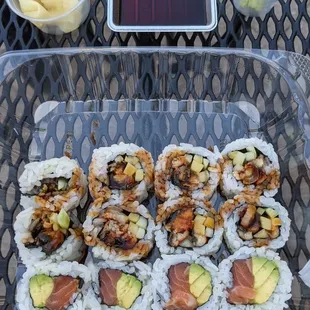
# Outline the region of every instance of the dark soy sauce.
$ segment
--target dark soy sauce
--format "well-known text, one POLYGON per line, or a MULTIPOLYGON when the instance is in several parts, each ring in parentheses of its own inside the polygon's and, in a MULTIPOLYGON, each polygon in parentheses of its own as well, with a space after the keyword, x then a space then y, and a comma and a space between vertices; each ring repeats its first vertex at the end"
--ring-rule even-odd
POLYGON ((206 0, 115 0, 120 4, 115 7, 119 11, 118 15, 119 25, 158 25, 162 26, 169 25, 176 25, 180 26, 185 25, 204 25, 207 23, 206 4, 206 0))

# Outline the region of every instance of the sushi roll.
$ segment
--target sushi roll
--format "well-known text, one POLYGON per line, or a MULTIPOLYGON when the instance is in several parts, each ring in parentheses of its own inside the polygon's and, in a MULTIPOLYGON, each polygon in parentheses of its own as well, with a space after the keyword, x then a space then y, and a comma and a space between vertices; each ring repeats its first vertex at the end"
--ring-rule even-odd
POLYGON ((92 252, 95 257, 101 259, 108 259, 116 261, 127 261, 138 260, 147 256, 153 247, 153 243, 155 226, 154 220, 148 210, 137 202, 124 205, 119 205, 116 201, 112 201, 104 203, 102 199, 97 199, 88 212, 86 220, 83 225, 84 238, 87 245, 92 246, 92 252))
POLYGON ((40 264, 35 267, 29 267, 24 274, 22 279, 18 282, 16 294, 16 301, 17 309, 21 310, 42 309, 52 310, 67 309, 83 309, 83 295, 91 285, 91 280, 90 273, 86 266, 76 263, 62 262, 58 264, 40 264))
POLYGON ((87 186, 87 179, 83 171, 75 160, 64 157, 58 158, 54 158, 40 162, 34 162, 26 164, 24 171, 19 179, 20 188, 22 195, 20 204, 25 208, 32 207, 39 207, 48 208, 52 210, 58 211, 63 208, 67 211, 77 207, 80 203, 80 201, 86 192, 87 186))
POLYGON ((153 287, 156 291, 153 304, 152 309, 157 310, 165 309, 170 310, 193 310, 197 309, 202 310, 213 310, 218 309, 220 292, 218 289, 218 268, 211 262, 209 258, 186 254, 178 255, 163 255, 161 259, 157 259, 153 266, 153 287))
POLYGON ((291 287, 293 278, 290 270, 285 262, 281 260, 278 254, 273 251, 263 248, 253 248, 243 247, 223 261, 219 264, 219 288, 222 292, 222 297, 220 309, 227 310, 281 310, 287 307, 286 303, 291 297, 291 287))
POLYGON ((169 200, 158 206, 158 214, 156 219, 157 223, 155 235, 156 244, 162 254, 178 254, 183 253, 189 249, 194 250, 197 254, 204 255, 210 255, 216 253, 222 244, 223 228, 223 223, 221 218, 213 208, 212 209, 211 203, 200 201, 185 197, 174 200, 169 200))
POLYGON ((22 262, 27 266, 34 265, 41 261, 48 262, 75 261, 81 261, 86 254, 87 250, 84 240, 82 230, 82 226, 79 221, 72 212, 68 213, 63 209, 58 212, 54 212, 46 208, 38 208, 34 209, 30 208, 19 213, 14 224, 15 234, 14 239, 17 245, 22 262))
POLYGON ((155 193, 158 198, 163 201, 170 199, 175 199, 185 195, 197 200, 209 200, 218 186, 221 175, 221 169, 218 162, 221 156, 216 147, 214 153, 202 147, 195 147, 189 144, 180 144, 180 146, 172 145, 165 147, 156 164, 155 171, 155 193))
POLYGON ((93 291, 94 291, 93 300, 88 303, 92 305, 91 309, 123 309, 138 310, 151 309, 151 305, 153 300, 153 296, 151 284, 151 268, 142 262, 134 262, 127 265, 123 263, 110 261, 106 261, 104 262, 99 262, 97 265, 89 264, 89 268, 91 272, 93 291))
POLYGON ((267 143, 257 138, 250 138, 248 139, 239 139, 232 142, 227 145, 222 152, 223 159, 222 162, 222 177, 220 185, 223 193, 227 198, 231 198, 236 195, 241 193, 258 196, 262 195, 262 194, 268 197, 273 197, 277 192, 280 185, 280 175, 278 157, 274 150, 272 144, 267 143))
POLYGON ((287 210, 272 198, 268 198, 263 196, 257 197, 239 195, 231 199, 227 200, 220 209, 220 213, 224 221, 224 234, 226 242, 230 250, 234 252, 243 246, 254 247, 261 247, 263 246, 275 250, 283 247, 288 239, 289 237, 290 225, 290 221, 287 210))
POLYGON ((147 198, 148 192, 153 186, 154 163, 151 154, 143 148, 133 144, 127 144, 121 143, 118 145, 113 145, 109 147, 104 147, 94 150, 91 163, 89 169, 89 189, 93 199, 102 198, 106 201, 113 199, 118 200, 119 203, 123 203, 127 201, 137 201, 141 202, 147 198))

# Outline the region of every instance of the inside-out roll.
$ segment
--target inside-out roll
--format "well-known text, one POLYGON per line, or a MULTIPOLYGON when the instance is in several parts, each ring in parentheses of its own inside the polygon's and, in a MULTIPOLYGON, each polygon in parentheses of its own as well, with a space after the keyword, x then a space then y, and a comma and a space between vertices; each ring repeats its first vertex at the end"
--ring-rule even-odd
POLYGON ((195 147, 190 144, 185 144, 181 143, 180 146, 172 145, 165 147, 156 164, 155 171, 155 193, 158 198, 163 201, 170 199, 175 199, 184 196, 188 196, 194 199, 201 200, 209 200, 218 186, 221 175, 221 169, 218 163, 221 156, 216 147, 215 146, 214 153, 202 147, 195 147))
POLYGON ((119 203, 123 203, 127 201, 137 201, 141 202, 148 197, 148 191, 153 187, 154 169, 154 164, 151 154, 143 148, 131 143, 132 144, 128 144, 121 143, 117 145, 116 144, 109 147, 104 147, 94 150, 91 163, 89 169, 89 189, 91 194, 94 199, 101 198, 107 201, 112 198, 119 201, 119 203))
POLYGON ((287 307, 286 303, 291 297, 292 274, 286 263, 280 259, 279 255, 273 251, 263 248, 254 248, 242 247, 232 255, 222 261, 219 266, 219 288, 222 292, 221 306, 220 309, 227 310, 281 310, 287 307))
POLYGON ((256 247, 262 247, 262 246, 276 250, 284 246, 289 237, 290 227, 290 221, 287 210, 272 198, 268 198, 263 196, 258 197, 239 195, 231 199, 227 200, 220 209, 220 213, 224 221, 224 234, 226 242, 230 250, 234 252, 243 246, 256 247))
POLYGON ((273 145, 257 138, 250 138, 248 139, 239 139, 232 142, 227 145, 222 152, 223 157, 222 166, 222 171, 221 188, 223 193, 227 198, 231 198, 236 195, 242 193, 250 195, 260 196, 262 194, 268 197, 273 197, 277 192, 280 185, 280 175, 278 157, 274 150, 273 145))
POLYGON ((60 158, 54 158, 39 162, 33 162, 26 165, 24 171, 19 179, 20 188, 22 195, 21 200, 21 204, 24 208, 33 207, 43 207, 58 211, 63 208, 67 211, 77 207, 80 203, 80 201, 86 192, 87 186, 87 179, 83 171, 78 165, 77 161, 64 156, 60 158))
POLYGON ((22 262, 27 266, 35 265, 39 262, 43 261, 47 263, 65 261, 79 261, 83 259, 86 254, 87 247, 85 246, 82 230, 82 226, 79 221, 73 213, 68 213, 63 209, 58 213, 46 208, 29 208, 19 213, 14 224, 15 235, 14 239, 17 245, 22 262))
POLYGON ((211 262, 209 258, 186 254, 178 255, 163 255, 161 259, 157 259, 153 266, 153 287, 156 291, 154 299, 153 310, 169 309, 188 310, 188 309, 211 310, 218 309, 219 303, 219 294, 221 293, 218 289, 218 268, 211 262))
POLYGON ((87 245, 92 246, 92 250, 93 254, 96 258, 113 260, 118 261, 125 261, 138 260, 147 256, 153 247, 155 224, 151 215, 145 207, 137 202, 121 205, 114 201, 104 203, 102 199, 97 199, 88 212, 86 220, 83 225, 84 238, 87 245))
POLYGON ((193 249, 197 253, 201 255, 210 255, 216 253, 219 249, 222 243, 223 229, 222 219, 212 207, 210 202, 204 202, 185 197, 174 200, 169 200, 158 206, 158 214, 156 219, 157 223, 155 235, 156 243, 161 253, 168 254, 178 254, 183 253, 189 249, 193 249))
POLYGON ((83 310, 83 305, 84 293, 86 293, 91 284, 91 280, 90 273, 86 266, 73 262, 62 262, 58 264, 40 264, 35 267, 28 268, 23 277, 18 283, 16 293, 16 302, 18 310, 44 309, 48 310, 65 309, 76 309, 83 310))

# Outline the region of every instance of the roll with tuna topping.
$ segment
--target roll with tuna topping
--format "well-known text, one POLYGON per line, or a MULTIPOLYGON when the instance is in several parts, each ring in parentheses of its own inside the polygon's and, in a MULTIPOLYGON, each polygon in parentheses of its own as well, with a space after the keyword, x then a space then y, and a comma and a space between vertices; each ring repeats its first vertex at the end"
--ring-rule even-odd
POLYGON ((155 224, 151 215, 145 207, 137 202, 124 205, 120 205, 113 201, 104 203, 102 199, 97 199, 88 212, 86 220, 83 225, 84 238, 87 245, 92 246, 93 255, 97 258, 102 259, 108 259, 116 261, 127 261, 138 260, 147 256, 153 247, 155 224))
POLYGON ((209 200, 218 186, 221 175, 221 170, 218 162, 221 156, 216 147, 215 148, 214 153, 202 147, 195 147, 189 144, 180 144, 180 146, 172 145, 165 147, 156 164, 155 171, 155 193, 158 198, 163 201, 170 199, 175 199, 183 196, 187 196, 197 200, 209 200))
POLYGON ((19 213, 14 224, 15 235, 14 239, 17 245, 22 262, 27 266, 34 265, 41 261, 45 263, 67 261, 80 261, 85 257, 87 250, 84 240, 82 230, 82 226, 76 216, 71 212, 67 212, 63 209, 58 212, 54 212, 46 208, 38 208, 34 209, 30 208, 19 213))
POLYGON ((268 197, 273 197, 277 192, 280 185, 280 175, 278 157, 274 150, 273 145, 257 138, 251 138, 247 139, 239 139, 232 142, 227 145, 222 152, 223 157, 222 166, 222 171, 221 188, 223 193, 228 199, 238 194, 243 194, 259 196, 263 194, 268 197))
POLYGON ((227 310, 268 310, 272 309, 277 310, 281 310, 287 307, 286 303, 291 297, 292 274, 286 263, 280 259, 279 255, 273 251, 263 248, 251 248, 243 247, 223 261, 219 264, 219 289, 223 292, 220 309, 227 310))
POLYGON ((272 198, 268 198, 263 196, 258 197, 239 195, 231 199, 227 200, 220 209, 220 213, 224 221, 224 234, 226 242, 230 250, 234 252, 243 246, 254 247, 261 247, 263 246, 275 250, 283 247, 288 239, 289 238, 290 224, 291 222, 288 216, 287 210, 279 203, 272 198))
POLYGON ((218 309, 219 303, 219 294, 221 293, 218 289, 218 268, 206 257, 199 257, 195 255, 185 254, 179 255, 163 255, 161 259, 157 259, 153 266, 153 287, 156 291, 154 299, 154 303, 152 309, 157 310, 165 309, 168 310, 193 310, 197 309, 202 310, 211 310, 218 309))
POLYGON ((86 293, 91 284, 91 279, 89 271, 86 266, 76 263, 62 262, 59 264, 40 264, 35 267, 29 267, 24 274, 22 280, 18 282, 16 294, 16 301, 17 309, 21 310, 42 309, 50 310, 69 309, 85 309, 83 306, 84 293, 86 293))
POLYGON ((52 210, 58 211, 63 208, 67 211, 77 207, 80 203, 80 201, 86 192, 87 186, 87 179, 83 171, 75 160, 65 157, 55 158, 39 162, 33 162, 25 165, 25 169, 18 181, 22 195, 20 204, 25 208, 32 207, 39 207, 48 208, 52 210))
POLYGON ((92 309, 128 309, 132 310, 151 309, 153 298, 151 283, 151 268, 143 263, 141 262, 134 262, 127 265, 123 263, 110 261, 106 261, 104 262, 100 262, 96 265, 92 264, 89 265, 89 270, 91 271, 92 283, 94 294, 92 302, 92 309))
POLYGON ((158 206, 158 214, 156 219, 157 223, 155 235, 156 244, 162 254, 178 254, 183 253, 191 249, 201 255, 211 255, 217 252, 222 244, 223 228, 223 223, 221 218, 212 207, 210 202, 205 202, 185 197, 175 200, 169 200, 158 206))
POLYGON ((104 147, 94 150, 91 163, 89 169, 89 189, 91 194, 94 199, 101 198, 107 201, 111 199, 115 199, 120 203, 124 203, 128 201, 137 201, 141 202, 147 198, 148 192, 153 187, 154 164, 150 153, 143 148, 133 144, 127 144, 121 143, 118 145, 113 145, 109 147, 104 147))

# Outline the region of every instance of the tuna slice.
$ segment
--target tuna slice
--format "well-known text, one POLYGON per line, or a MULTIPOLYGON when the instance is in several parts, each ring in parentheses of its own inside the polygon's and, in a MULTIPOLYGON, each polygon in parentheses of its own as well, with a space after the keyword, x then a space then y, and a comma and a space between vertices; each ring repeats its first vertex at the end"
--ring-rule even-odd
POLYGON ((50 310, 64 310, 70 303, 71 297, 72 299, 73 294, 77 292, 79 284, 79 280, 74 278, 70 276, 59 276, 54 279, 54 288, 46 303, 46 308, 50 310))
POLYGON ((252 273, 252 266, 251 259, 246 260, 245 258, 241 260, 236 260, 233 264, 232 268, 233 280, 233 287, 227 291, 229 294, 228 298, 228 302, 232 304, 248 304, 250 300, 255 298, 254 281, 254 276, 252 273))
POLYGON ((118 305, 117 293, 116 288, 118 280, 122 277, 122 272, 118 270, 110 269, 101 269, 99 273, 100 293, 100 295, 103 301, 103 303, 109 306, 114 306, 118 305))
POLYGON ((196 298, 190 293, 189 276, 189 270, 190 266, 186 263, 181 263, 170 267, 168 274, 169 281, 170 285, 171 297, 165 307, 166 310, 195 310, 198 306, 196 298))

